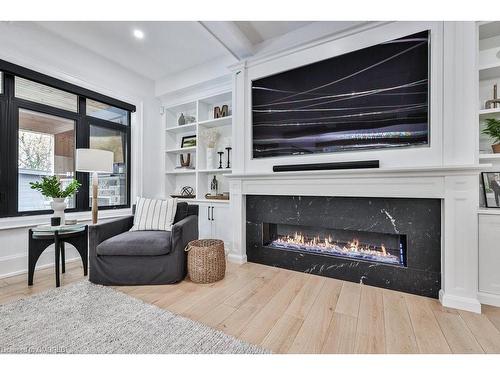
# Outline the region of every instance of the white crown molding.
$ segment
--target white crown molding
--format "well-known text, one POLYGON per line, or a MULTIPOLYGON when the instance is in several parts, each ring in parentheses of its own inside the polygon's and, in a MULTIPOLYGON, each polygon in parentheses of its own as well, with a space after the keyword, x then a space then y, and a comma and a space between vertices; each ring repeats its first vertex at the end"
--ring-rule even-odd
POLYGON ((233 56, 235 60, 240 60, 243 58, 253 55, 255 51, 253 44, 248 39, 245 35, 236 25, 233 21, 198 21, 199 23, 209 35, 219 43, 227 52, 233 56))
POLYGON ((177 91, 166 94, 160 97, 161 102, 163 107, 168 107, 195 101, 207 97, 230 91, 232 88, 232 76, 229 74, 213 80, 201 83, 197 85, 186 87, 177 91))
MULTIPOLYGON (((305 30, 308 26, 299 29, 285 35, 281 38, 288 38, 293 39, 293 42, 288 41, 283 43, 278 43, 271 49, 256 53, 255 55, 246 59, 246 66, 251 67, 289 55, 327 43, 352 35, 388 24, 393 22, 367 22, 360 25, 359 24, 340 31, 338 30, 334 30, 326 35, 316 36, 312 33, 306 33, 305 30), (291 38, 296 34, 297 34, 295 38, 291 38)), ((234 70, 233 67, 239 63, 229 66, 229 69, 234 70)), ((308 28, 316 27, 317 24, 313 24, 308 28)))
POLYGON ((165 77, 159 80, 155 81, 155 97, 161 97, 169 95, 194 88, 223 80, 231 81, 231 71, 226 67, 234 62, 234 58, 230 56, 224 56, 224 57, 213 60, 201 66, 197 66, 175 74, 170 76, 165 77))

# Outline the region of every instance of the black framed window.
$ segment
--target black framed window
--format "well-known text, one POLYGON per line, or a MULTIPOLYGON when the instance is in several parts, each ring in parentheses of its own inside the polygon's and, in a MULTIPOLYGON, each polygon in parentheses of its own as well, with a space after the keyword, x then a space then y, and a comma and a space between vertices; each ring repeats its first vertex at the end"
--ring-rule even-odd
MULTIPOLYGON (((130 132, 120 126, 107 126, 101 122, 97 125, 95 120, 91 120, 89 130, 90 134, 89 143, 90 148, 110 151, 114 153, 113 173, 109 174, 99 174, 98 183, 98 207, 105 207, 126 205, 129 200, 129 187, 127 183, 129 174, 127 161, 128 157, 127 152, 128 139, 130 132)), ((91 195, 89 191, 90 207, 91 205, 91 195)))
MULTIPOLYGON (((74 158, 76 120, 47 114, 40 111, 35 111, 19 107, 18 112, 18 212, 49 210, 51 199, 43 197, 40 193, 30 188, 30 182, 39 181, 45 176, 58 175, 63 186, 75 177, 74 158)), ((71 197, 67 200, 69 208, 76 208, 75 197, 71 197)))
POLYGON ((129 111, 96 101, 95 100, 87 99, 86 102, 86 112, 87 116, 96 118, 112 122, 122 125, 129 125, 129 111))
POLYGON ((76 148, 94 148, 112 151, 114 155, 114 164, 113 173, 99 175, 98 205, 101 209, 122 208, 130 207, 131 130, 130 126, 131 112, 135 111, 135 106, 1 60, 0 62, 0 217, 24 215, 45 214, 50 212, 50 200, 43 197, 37 192, 30 189, 29 182, 39 181, 43 176, 57 175, 63 185, 75 178, 83 185, 76 196, 68 198, 68 211, 89 211, 91 206, 90 188, 91 184, 89 174, 75 171, 75 162, 74 157, 76 148))

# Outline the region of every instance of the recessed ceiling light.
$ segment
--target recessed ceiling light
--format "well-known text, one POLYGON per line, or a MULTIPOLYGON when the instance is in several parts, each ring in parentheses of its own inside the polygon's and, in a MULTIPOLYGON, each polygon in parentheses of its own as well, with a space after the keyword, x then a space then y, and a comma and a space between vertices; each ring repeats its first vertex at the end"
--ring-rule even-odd
POLYGON ((138 39, 143 39, 144 37, 144 32, 138 29, 134 29, 133 32, 134 37, 138 39))

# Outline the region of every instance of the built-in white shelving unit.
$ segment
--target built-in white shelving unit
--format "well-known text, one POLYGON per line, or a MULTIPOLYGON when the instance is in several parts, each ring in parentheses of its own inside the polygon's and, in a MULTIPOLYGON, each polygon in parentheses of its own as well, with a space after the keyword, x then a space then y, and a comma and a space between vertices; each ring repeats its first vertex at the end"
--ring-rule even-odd
POLYGON ((194 174, 197 172, 193 169, 177 169, 165 172, 168 175, 187 174, 194 174))
POLYGON ((167 132, 176 133, 184 133, 190 131, 196 131, 196 129, 197 123, 193 123, 189 124, 181 126, 174 126, 166 129, 167 132))
MULTIPOLYGON (((485 104, 487 100, 493 99, 493 85, 498 84, 498 92, 500 96, 500 22, 480 22, 478 26, 479 42, 478 60, 479 92, 478 124, 479 140, 478 144, 479 154, 479 162, 493 165, 494 169, 488 171, 500 171, 500 154, 493 152, 491 146, 494 141, 482 133, 486 119, 493 118, 500 119, 500 105, 496 108, 486 108, 485 104)), ((481 303, 500 306, 500 276, 498 272, 498 265, 500 261, 500 255, 497 244, 500 238, 500 208, 486 208, 483 189, 481 185, 480 194, 481 206, 478 210, 478 238, 479 264, 478 296, 481 303)), ((489 192, 486 199, 491 203, 495 202, 493 192, 489 192)))
POLYGON ((176 154, 189 153, 193 153, 197 151, 197 147, 195 146, 191 146, 193 147, 176 148, 172 149, 168 149, 167 148, 166 153, 176 154))
POLYGON ((479 110, 479 114, 481 118, 485 118, 491 116, 500 115, 500 108, 493 108, 491 109, 483 109, 479 110))
POLYGON ((231 168, 223 168, 221 169, 218 168, 214 169, 205 169, 199 170, 199 173, 215 173, 230 174, 231 172, 231 168))
MULTIPOLYGON (((215 175, 219 186, 218 193, 229 192, 229 185, 225 176, 231 173, 231 168, 227 168, 227 152, 226 147, 232 147, 233 121, 232 112, 232 91, 223 91, 212 95, 201 97, 194 100, 165 107, 164 113, 165 135, 166 139, 165 146, 165 161, 166 195, 179 194, 183 186, 191 186, 194 190, 197 197, 184 200, 199 203, 213 203, 228 204, 229 200, 206 199, 204 195, 210 192, 210 183, 215 175), (215 149, 216 165, 207 166, 207 148, 204 137, 206 129, 215 130, 220 134, 215 149), (227 116, 219 118, 214 118, 214 107, 221 107, 225 105, 229 106, 227 116), (182 138, 196 136, 196 146, 182 148, 182 138), (184 155, 185 161, 189 152, 191 163, 191 169, 180 168, 180 155, 184 155), (223 168, 219 168, 219 151, 223 153, 223 168), (186 119, 186 124, 180 125, 178 120, 181 115, 186 119)), ((231 162, 233 154, 231 150, 230 157, 231 162)))
POLYGON ((496 153, 497 154, 488 154, 484 153, 486 154, 480 154, 479 157, 480 161, 486 161, 489 163, 491 163, 493 161, 500 161, 500 154, 496 153))
POLYGON ((202 121, 198 124, 202 127, 212 128, 213 127, 227 126, 232 124, 232 116, 229 116, 220 118, 216 119, 213 119, 202 121))
POLYGON ((493 98, 493 85, 498 84, 498 94, 500 97, 500 22, 480 22, 478 26, 479 42, 478 60, 479 78, 479 106, 478 110, 479 136, 479 159, 480 163, 494 164, 500 172, 500 154, 494 154, 491 147, 493 140, 481 133, 487 118, 495 118, 500 119, 500 104, 495 108, 486 108, 486 101, 493 98))

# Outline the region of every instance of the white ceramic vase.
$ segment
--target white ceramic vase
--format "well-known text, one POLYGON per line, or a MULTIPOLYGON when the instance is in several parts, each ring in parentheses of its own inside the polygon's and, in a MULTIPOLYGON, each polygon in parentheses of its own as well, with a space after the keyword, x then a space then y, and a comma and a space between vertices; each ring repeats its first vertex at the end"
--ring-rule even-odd
POLYGON ((214 166, 215 162, 215 148, 207 148, 206 151, 206 168, 209 169, 215 169, 216 167, 214 166))
POLYGON ((60 217, 61 219, 61 224, 62 226, 65 222, 65 214, 64 210, 67 208, 67 204, 65 200, 65 198, 53 198, 53 200, 51 203, 51 207, 54 211, 53 217, 60 217))

